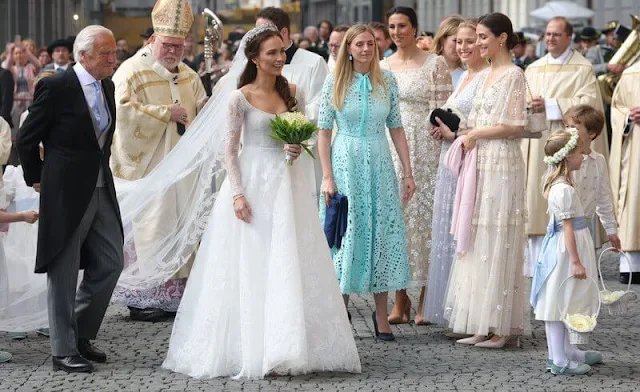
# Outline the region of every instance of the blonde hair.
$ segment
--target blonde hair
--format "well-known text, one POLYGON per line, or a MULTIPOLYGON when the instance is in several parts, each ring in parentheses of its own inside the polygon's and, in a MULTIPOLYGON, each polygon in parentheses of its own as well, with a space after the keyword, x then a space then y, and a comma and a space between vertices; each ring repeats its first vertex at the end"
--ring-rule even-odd
MULTIPOLYGON (((565 157, 562 161, 554 165, 550 166, 543 178, 543 193, 545 197, 547 197, 551 187, 559 178, 568 184, 574 187, 574 183, 571 179, 568 163, 565 157)), ((545 155, 550 157, 552 156, 566 146, 572 136, 570 132, 566 130, 551 132, 544 146, 544 151, 545 155)), ((582 140, 578 139, 578 143, 570 153, 573 153, 576 149, 581 152, 582 144, 582 140)))
MULTIPOLYGON (((340 46, 336 61, 336 64, 334 72, 335 78, 333 103, 336 109, 340 110, 344 103, 347 89, 354 75, 353 63, 349 58, 348 48, 357 36, 364 33, 369 33, 375 39, 375 34, 372 28, 365 24, 355 24, 347 30, 340 46)), ((378 46, 374 43, 374 51, 369 74, 374 94, 378 88, 387 88, 378 59, 378 46)))
POLYGON ((456 31, 456 34, 459 29, 464 28, 469 28, 474 30, 475 31, 477 27, 478 23, 478 19, 476 18, 467 18, 469 19, 464 19, 458 26, 458 27, 456 31))
MULTIPOLYGON (((431 52, 439 56, 443 55, 444 49, 444 41, 449 37, 456 34, 461 23, 468 22, 462 16, 458 15, 452 15, 445 18, 442 22, 434 38, 434 44, 431 52)), ((462 67, 462 62, 458 57, 457 64, 458 62, 458 67, 462 67)))

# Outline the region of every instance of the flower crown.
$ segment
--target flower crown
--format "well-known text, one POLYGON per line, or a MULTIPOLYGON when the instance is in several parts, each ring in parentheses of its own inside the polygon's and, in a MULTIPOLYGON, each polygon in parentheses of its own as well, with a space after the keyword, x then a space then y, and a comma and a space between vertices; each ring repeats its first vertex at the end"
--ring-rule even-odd
POLYGON ((265 32, 266 31, 274 31, 278 32, 279 31, 275 25, 271 23, 266 23, 259 25, 245 34, 246 43, 252 42, 251 41, 253 40, 259 35, 265 32))
POLYGON ((543 161, 548 165, 556 165, 566 158, 569 153, 577 146, 579 137, 577 128, 565 128, 569 132, 571 136, 569 140, 565 145, 565 146, 558 151, 552 156, 544 156, 543 161))

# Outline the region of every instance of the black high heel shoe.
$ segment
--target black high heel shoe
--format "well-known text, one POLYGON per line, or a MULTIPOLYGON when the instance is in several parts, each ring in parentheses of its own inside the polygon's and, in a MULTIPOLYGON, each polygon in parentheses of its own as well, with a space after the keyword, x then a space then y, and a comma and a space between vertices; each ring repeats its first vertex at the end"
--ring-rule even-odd
POLYGON ((378 325, 376 317, 376 313, 375 310, 372 314, 372 319, 374 327, 375 335, 375 337, 381 340, 386 341, 395 341, 395 336, 391 333, 379 332, 378 325))

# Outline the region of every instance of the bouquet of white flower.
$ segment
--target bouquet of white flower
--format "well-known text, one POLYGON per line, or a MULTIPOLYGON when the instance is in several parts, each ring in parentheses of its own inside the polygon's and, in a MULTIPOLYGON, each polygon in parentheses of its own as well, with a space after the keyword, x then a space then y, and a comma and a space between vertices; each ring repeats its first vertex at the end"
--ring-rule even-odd
MULTIPOLYGON (((275 119, 271 120, 270 125, 272 132, 270 136, 274 139, 282 142, 285 144, 298 144, 313 158, 315 158, 309 147, 305 142, 311 138, 317 127, 312 123, 300 112, 288 112, 280 115, 277 115, 275 119)), ((293 158, 287 154, 285 158, 285 162, 288 166, 293 165, 293 158)))

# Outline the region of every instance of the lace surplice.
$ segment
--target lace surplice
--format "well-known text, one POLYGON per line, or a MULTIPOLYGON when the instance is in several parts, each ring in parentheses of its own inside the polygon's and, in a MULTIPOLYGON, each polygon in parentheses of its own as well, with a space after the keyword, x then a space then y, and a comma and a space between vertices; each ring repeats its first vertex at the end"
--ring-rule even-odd
MULTIPOLYGON (((331 148, 331 158, 333 173, 337 190, 348 197, 348 226, 340 249, 332 249, 332 256, 341 291, 345 294, 360 293, 375 293, 406 288, 409 282, 409 269, 407 261, 405 227, 402 216, 400 194, 385 128, 393 129, 402 127, 398 101, 398 88, 393 74, 383 70, 385 88, 378 86, 374 90, 367 75, 355 74, 347 90, 343 106, 338 112, 333 104, 334 75, 330 75, 324 84, 318 125, 320 129, 333 129, 334 119, 337 124, 337 133, 331 148)), ((325 220, 325 203, 323 199, 319 202, 321 222, 325 220)))
MULTIPOLYGON (((525 234, 524 227, 526 218, 525 199, 524 165, 519 140, 515 138, 479 139, 476 146, 478 150, 477 171, 477 185, 471 233, 472 237, 468 252, 457 257, 451 274, 445 307, 445 315, 453 332, 486 335, 490 332, 503 336, 522 333, 529 326, 524 322, 528 315, 527 296, 523 268, 525 234)), ((479 129, 501 125, 514 126, 526 126, 525 79, 519 68, 513 66, 501 74, 490 86, 486 86, 487 72, 475 98, 468 122, 470 128, 479 129)))
MULTIPOLYGON (((433 138, 430 134, 432 127, 429 120, 431 111, 442 106, 448 99, 453 89, 450 75, 444 58, 431 54, 420 68, 392 71, 398 82, 400 110, 408 144, 415 183, 417 188, 412 200, 404 207, 404 217, 407 234, 408 256, 411 273, 411 286, 426 286, 432 233, 431 227, 434 204, 434 194, 442 141, 433 138)), ((395 152, 393 156, 398 177, 402 174, 402 168, 398 157, 395 152)), ((382 69, 389 69, 388 61, 381 61, 382 69)))

